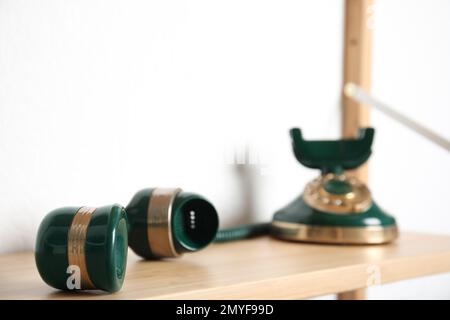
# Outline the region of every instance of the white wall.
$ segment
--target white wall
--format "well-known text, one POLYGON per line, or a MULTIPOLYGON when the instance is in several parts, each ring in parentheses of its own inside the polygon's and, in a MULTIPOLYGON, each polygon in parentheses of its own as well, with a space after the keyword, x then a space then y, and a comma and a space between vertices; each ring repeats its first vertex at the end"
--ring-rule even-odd
MULTIPOLYGON (((301 167, 293 158, 287 131, 292 126, 301 126, 307 138, 336 138, 339 134, 339 116, 342 57, 343 1, 328 0, 314 1, 235 0, 225 1, 98 1, 22 1, 0 0, 0 218, 0 252, 31 249, 40 219, 52 208, 67 205, 100 205, 115 202, 126 204, 137 189, 152 186, 177 186, 203 194, 212 200, 219 210, 223 227, 250 220, 268 220, 274 211, 300 193, 305 183, 318 173, 301 167), (239 157, 247 147, 251 158, 233 160, 234 152, 239 157)), ((375 29, 374 62, 374 94, 450 137, 448 122, 450 94, 447 88, 450 79, 450 13, 448 1, 378 1, 375 29)), ((381 115, 374 113, 373 122, 378 130, 371 168, 371 183, 377 200, 398 217, 403 228, 446 233, 450 233, 448 209, 440 204, 448 189, 446 179, 450 178, 447 154, 381 115)), ((407 283, 372 289, 371 297, 383 297, 388 292, 411 292, 414 284, 407 283)), ((448 279, 434 287, 429 296, 450 298, 448 279)))
MULTIPOLYGON (((374 34, 374 61, 373 94, 418 121, 450 139, 450 0, 416 1, 399 0, 394 1, 377 0, 376 19, 374 34)), ((412 230, 450 234, 450 211, 449 207, 450 156, 447 152, 381 114, 373 111, 373 124, 378 130, 371 165, 371 187, 378 201, 388 210, 396 215, 403 230, 412 230)), ((372 298, 393 297, 414 298, 437 298, 450 299, 450 276, 445 275, 382 287, 372 289, 368 295, 372 298)))

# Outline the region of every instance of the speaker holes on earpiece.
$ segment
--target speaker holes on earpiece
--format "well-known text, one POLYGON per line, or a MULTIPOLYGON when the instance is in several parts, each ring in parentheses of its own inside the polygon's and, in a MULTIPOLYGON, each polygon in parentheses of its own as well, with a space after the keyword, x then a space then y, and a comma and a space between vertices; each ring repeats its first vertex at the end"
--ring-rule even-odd
POLYGON ((190 224, 191 229, 195 229, 195 213, 194 211, 190 211, 190 216, 191 226, 190 224))

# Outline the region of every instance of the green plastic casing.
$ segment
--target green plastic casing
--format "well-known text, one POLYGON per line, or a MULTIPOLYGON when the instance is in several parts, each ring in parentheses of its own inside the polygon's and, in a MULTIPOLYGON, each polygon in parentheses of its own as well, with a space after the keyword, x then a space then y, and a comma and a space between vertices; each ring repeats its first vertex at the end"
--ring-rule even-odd
POLYGON ((327 140, 308 141, 303 139, 302 133, 299 128, 292 128, 290 132, 293 150, 296 158, 300 163, 307 167, 320 169, 323 174, 330 172, 337 173, 342 173, 344 170, 357 168, 368 160, 371 154, 371 147, 375 132, 373 128, 361 128, 359 131, 359 137, 355 139, 327 140))
MULTIPOLYGON (((175 198, 171 207, 171 233, 173 243, 178 254, 197 251, 205 247, 213 241, 217 233, 219 222, 217 211, 211 203, 201 196, 193 193, 183 191, 176 194, 175 198), (189 212, 196 211, 195 229, 190 228, 189 212)), ((155 259, 160 258, 153 253, 150 247, 148 239, 148 214, 149 200, 155 188, 147 188, 136 193, 126 208, 128 214, 129 224, 129 245, 134 252, 144 258, 149 259, 155 259)))
MULTIPOLYGON (((126 269, 128 242, 127 216, 123 207, 117 204, 97 208, 93 214, 87 229, 85 247, 85 256, 88 274, 96 289, 112 292, 120 290, 124 280, 126 269)), ((63 207, 52 211, 44 218, 40 225, 37 236, 35 248, 35 260, 40 275, 47 284, 58 289, 67 290, 67 280, 70 275, 67 270, 69 266, 68 257, 68 234, 73 219, 80 207, 63 207)))

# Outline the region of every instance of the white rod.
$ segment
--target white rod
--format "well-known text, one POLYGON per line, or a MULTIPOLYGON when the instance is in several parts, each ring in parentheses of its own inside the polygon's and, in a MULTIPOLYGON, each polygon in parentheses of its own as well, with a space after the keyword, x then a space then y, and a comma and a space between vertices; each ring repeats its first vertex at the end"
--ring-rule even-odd
POLYGON ((450 141, 444 137, 429 129, 417 122, 400 113, 387 105, 379 101, 373 97, 356 84, 351 83, 347 83, 344 88, 344 94, 348 97, 364 105, 370 105, 371 107, 380 111, 407 127, 431 141, 450 152, 450 141))

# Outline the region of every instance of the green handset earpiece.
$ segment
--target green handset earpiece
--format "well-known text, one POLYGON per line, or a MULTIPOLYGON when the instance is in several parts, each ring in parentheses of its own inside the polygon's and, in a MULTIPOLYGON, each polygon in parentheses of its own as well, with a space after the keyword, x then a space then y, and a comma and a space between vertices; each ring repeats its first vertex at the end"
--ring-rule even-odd
POLYGON ((35 260, 40 275, 45 282, 51 286, 63 290, 102 290, 110 292, 117 292, 122 286, 126 270, 128 243, 127 217, 124 208, 119 205, 115 204, 98 208, 84 207, 66 207, 53 210, 43 219, 38 230, 35 249, 35 260))
POLYGON ((178 188, 171 189, 157 188, 148 188, 137 192, 126 208, 129 220, 129 245, 135 253, 146 259, 153 259, 179 256, 184 253, 200 250, 212 242, 216 235, 219 222, 217 212, 213 205, 206 199, 194 193, 185 192, 178 188))

